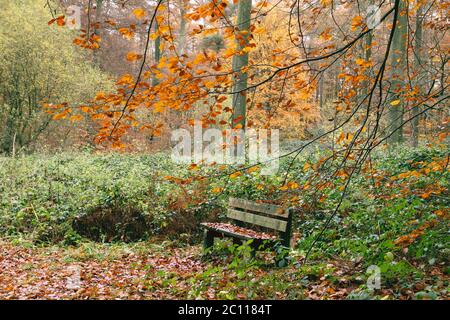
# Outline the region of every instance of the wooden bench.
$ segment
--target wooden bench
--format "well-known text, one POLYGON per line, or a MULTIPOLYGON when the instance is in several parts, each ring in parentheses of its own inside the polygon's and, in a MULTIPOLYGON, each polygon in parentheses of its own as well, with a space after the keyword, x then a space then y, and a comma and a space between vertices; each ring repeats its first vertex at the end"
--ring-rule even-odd
POLYGON ((204 230, 204 248, 206 249, 213 246, 215 236, 220 238, 227 237, 233 238, 233 243, 238 243, 244 241, 253 240, 251 244, 253 254, 258 250, 265 249, 280 244, 285 247, 289 248, 290 244, 292 224, 292 209, 284 209, 280 206, 269 204, 259 203, 247 200, 234 198, 230 198, 227 218, 231 219, 233 223, 202 223, 201 226, 204 230))

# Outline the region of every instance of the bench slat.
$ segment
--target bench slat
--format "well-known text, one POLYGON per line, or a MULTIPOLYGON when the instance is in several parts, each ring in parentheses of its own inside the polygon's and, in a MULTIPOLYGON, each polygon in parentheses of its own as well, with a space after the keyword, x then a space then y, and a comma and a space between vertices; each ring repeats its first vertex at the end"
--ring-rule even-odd
POLYGON ((285 232, 287 227, 287 222, 282 220, 266 217, 255 214, 242 211, 235 210, 229 208, 227 217, 232 219, 249 223, 280 231, 285 232))
POLYGON ((250 235, 238 233, 231 230, 221 229, 223 228, 207 225, 209 224, 201 224, 201 225, 204 229, 212 231, 218 234, 223 234, 231 237, 236 238, 243 240, 249 240, 251 239, 261 241, 266 241, 271 242, 279 240, 277 237, 271 238, 257 237, 250 235))
POLYGON ((230 207, 238 208, 251 211, 259 212, 279 217, 288 218, 289 213, 280 206, 269 204, 258 203, 250 201, 243 199, 231 198, 229 203, 230 207))

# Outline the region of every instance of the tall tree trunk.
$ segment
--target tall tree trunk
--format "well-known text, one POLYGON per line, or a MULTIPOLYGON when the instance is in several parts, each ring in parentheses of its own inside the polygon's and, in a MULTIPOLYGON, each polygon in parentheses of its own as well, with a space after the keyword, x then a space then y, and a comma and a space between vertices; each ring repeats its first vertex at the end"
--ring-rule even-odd
POLYGON ((394 31, 393 41, 391 49, 391 65, 392 69, 391 76, 391 86, 389 94, 389 126, 390 132, 396 130, 391 136, 389 140, 391 145, 401 143, 403 140, 403 130, 402 126, 403 122, 404 102, 400 94, 404 86, 404 75, 406 67, 407 51, 407 35, 408 27, 407 4, 407 0, 400 0, 399 7, 399 13, 396 28, 394 31), (398 103, 397 100, 401 100, 398 103))
MULTIPOLYGON (((155 65, 159 64, 161 57, 161 51, 160 47, 161 43, 161 37, 159 36, 155 39, 154 46, 154 63, 155 65)), ((158 78, 155 75, 153 78, 153 85, 157 85, 159 82, 158 78)), ((156 20, 155 21, 155 32, 159 31, 158 30, 158 24, 156 20)))
POLYGON ((185 1, 183 0, 179 0, 180 12, 180 24, 178 42, 179 47, 179 51, 181 55, 186 53, 187 52, 186 47, 186 17, 185 19, 186 12, 185 1))
POLYGON ((99 35, 99 28, 97 28, 96 24, 100 22, 100 19, 102 14, 103 4, 104 0, 96 0, 96 6, 95 21, 94 34, 99 35))
MULTIPOLYGON (((364 49, 365 59, 366 61, 370 61, 372 57, 372 52, 373 34, 373 30, 367 34, 365 38, 364 49)), ((369 81, 364 81, 363 86, 363 97, 368 95, 370 84, 369 86, 369 81)), ((372 76, 371 73, 372 68, 368 68, 370 69, 366 72, 366 76, 370 78, 372 76)), ((374 1, 373 0, 369 0, 368 7, 373 5, 374 1)))
MULTIPOLYGON (((240 55, 235 55, 232 62, 234 75, 233 78, 233 91, 236 92, 233 96, 233 127, 240 126, 245 129, 246 123, 246 102, 247 96, 246 91, 247 87, 248 75, 247 71, 243 72, 242 69, 248 66, 248 52, 240 55)), ((237 50, 239 51, 246 47, 249 41, 250 29, 250 20, 251 16, 252 0, 240 0, 238 4, 237 31, 237 50)))
MULTIPOLYGON (((362 73, 366 78, 361 83, 361 85, 356 88, 357 94, 354 99, 354 103, 356 104, 364 99, 368 95, 369 91, 369 84, 370 74, 371 68, 366 69, 362 73)), ((372 46, 373 37, 372 32, 374 31, 370 29, 371 31, 367 33, 360 43, 360 48, 361 52, 359 53, 364 60, 368 62, 371 58, 372 54, 371 46, 372 46)), ((366 2, 362 2, 362 9, 367 13, 366 17, 367 23, 367 27, 370 28, 372 27, 369 22, 373 19, 372 12, 368 10, 373 4, 373 0, 366 0, 366 2)))
MULTIPOLYGON (((421 63, 422 61, 421 57, 423 28, 422 30, 423 20, 423 6, 420 6, 417 11, 416 22, 415 40, 414 51, 414 60, 415 70, 417 74, 415 83, 419 91, 419 96, 422 91, 423 93, 422 82, 418 71, 421 67, 421 63)), ((419 141, 419 122, 420 118, 417 115, 419 111, 419 107, 417 104, 412 110, 412 115, 416 117, 412 121, 412 147, 418 147, 419 141)))
MULTIPOLYGON (((159 64, 161 57, 162 53, 161 52, 161 37, 159 36, 155 39, 154 46, 154 62, 156 65, 159 64)), ((158 19, 155 19, 154 24, 154 31, 157 32, 158 32, 159 26, 157 20, 158 19)), ((156 76, 154 76, 152 82, 153 85, 157 85, 159 82, 159 81, 156 76)), ((164 1, 160 2, 163 3, 163 2, 164 1)))
MULTIPOLYGON (((100 22, 101 14, 102 16, 103 2, 105 0, 96 0, 96 4, 95 21, 94 31, 93 33, 97 36, 101 35, 100 34, 99 29, 96 24, 100 22)), ((99 53, 99 49, 93 51, 93 57, 94 63, 100 66, 100 60, 99 53)))
POLYGON ((324 108, 324 80, 325 74, 324 72, 322 76, 319 80, 319 89, 318 87, 319 100, 320 112, 323 112, 324 108))

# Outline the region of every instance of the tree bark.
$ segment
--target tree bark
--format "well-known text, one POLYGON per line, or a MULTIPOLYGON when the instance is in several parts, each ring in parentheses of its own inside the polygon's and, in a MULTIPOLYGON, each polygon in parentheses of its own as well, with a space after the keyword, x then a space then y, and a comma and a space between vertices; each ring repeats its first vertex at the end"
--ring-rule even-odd
MULTIPOLYGON (((248 53, 234 55, 232 63, 234 75, 233 78, 233 91, 235 92, 233 95, 233 127, 240 126, 245 130, 246 122, 246 102, 247 96, 246 91, 247 87, 248 75, 247 71, 242 69, 248 66, 248 53)), ((250 20, 251 16, 252 0, 240 0, 238 4, 237 31, 237 50, 240 51, 248 45, 250 32, 250 20)))
MULTIPOLYGON (((96 24, 99 23, 102 14, 103 4, 103 0, 96 0, 96 4, 95 21, 94 32, 93 33, 97 36, 101 35, 100 34, 99 29, 96 24)), ((97 66, 101 66, 100 65, 101 60, 99 56, 99 51, 98 49, 93 51, 93 58, 94 62, 97 66)))
POLYGON ((179 47, 179 51, 181 55, 186 53, 187 52, 186 47, 186 21, 185 17, 186 13, 185 3, 184 0, 179 0, 180 12, 180 18, 179 39, 178 43, 179 47))
MULTIPOLYGON (((161 52, 160 45, 161 47, 161 37, 159 36, 155 39, 154 46, 154 61, 155 65, 159 64, 161 57, 162 53, 161 52)), ((152 83, 154 86, 158 84, 159 82, 158 78, 155 76, 154 75, 152 82, 152 83)), ((154 24, 155 27, 154 28, 155 32, 158 32, 159 27, 158 24, 157 19, 155 19, 154 24)))
MULTIPOLYGON (((419 94, 423 91, 422 86, 423 81, 421 81, 420 74, 419 76, 418 71, 421 67, 422 58, 421 60, 422 43, 423 29, 422 30, 423 20, 423 6, 420 6, 417 11, 416 24, 415 39, 414 60, 415 70, 417 74, 415 83, 419 90, 419 94)), ((412 108, 412 115, 416 117, 412 121, 412 147, 418 147, 419 141, 419 123, 420 117, 416 116, 420 109, 419 105, 412 108)))
POLYGON ((406 67, 407 51, 407 33, 408 29, 407 6, 407 0, 400 0, 398 20, 392 41, 393 41, 391 51, 391 65, 392 69, 391 74, 391 87, 389 93, 389 97, 388 101, 390 102, 389 109, 389 130, 396 130, 389 139, 391 145, 397 144, 403 142, 403 130, 402 126, 403 122, 404 102, 400 94, 404 87, 404 75, 406 67), (397 104, 392 102, 399 100, 401 101, 397 104))

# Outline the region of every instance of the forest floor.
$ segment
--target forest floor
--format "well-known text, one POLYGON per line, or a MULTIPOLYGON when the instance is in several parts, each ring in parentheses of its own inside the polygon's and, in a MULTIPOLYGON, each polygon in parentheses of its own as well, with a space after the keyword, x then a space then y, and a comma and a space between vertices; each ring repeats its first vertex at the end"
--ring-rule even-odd
POLYGON ((323 157, 324 152, 297 160, 292 167, 287 159, 280 161, 280 175, 264 176, 257 172, 246 172, 237 177, 214 177, 215 168, 203 168, 193 171, 185 166, 174 164, 167 154, 141 155, 120 155, 60 154, 53 156, 36 155, 17 158, 0 158, 0 299, 313 299, 448 299, 450 295, 450 235, 448 225, 450 217, 450 160, 448 146, 434 149, 399 150, 395 154, 381 153, 374 155, 372 170, 362 172, 354 177, 346 197, 341 201, 344 180, 338 179, 319 193, 309 185, 316 173, 309 164, 323 157), (202 254, 200 222, 220 221, 224 218, 230 197, 276 202, 286 196, 297 204, 289 262, 285 268, 275 268, 273 253, 262 252, 253 260, 247 245, 233 246, 231 242, 217 241, 211 253, 202 254), (211 180, 177 184, 174 175, 188 179, 195 177, 200 171, 211 180), (289 170, 289 182, 286 186, 280 184, 289 170), (337 215, 330 215, 337 208, 337 215))
POLYGON ((448 278, 438 266, 431 267, 422 279, 405 284, 408 279, 403 279, 385 284, 381 278, 381 289, 371 292, 360 289, 365 286, 364 273, 358 262, 346 262, 338 259, 325 263, 316 263, 306 267, 300 267, 294 262, 286 268, 278 268, 268 265, 245 266, 244 274, 232 263, 226 264, 222 256, 203 260, 200 246, 175 247, 173 243, 154 244, 146 241, 134 244, 102 244, 86 243, 76 247, 37 247, 28 243, 16 243, 0 239, 0 299, 181 299, 192 298, 215 299, 250 298, 273 299, 366 299, 370 298, 385 299, 410 299, 414 298, 429 299, 448 299, 446 285, 448 278), (438 295, 429 297, 424 290, 431 287, 438 295))

